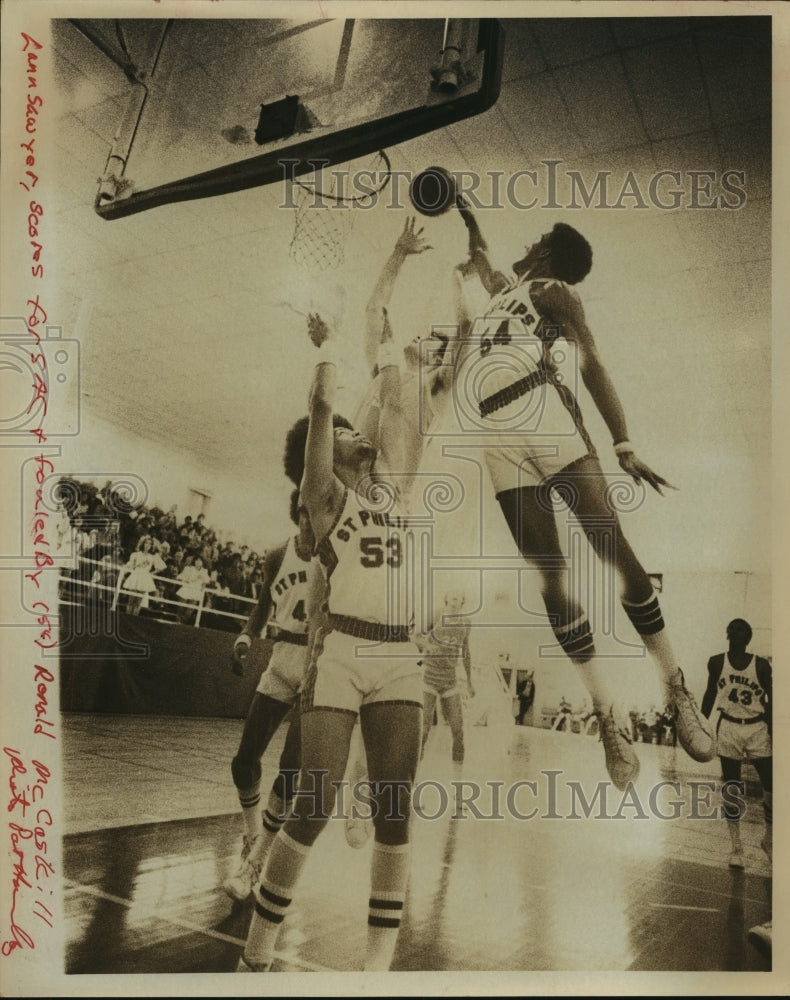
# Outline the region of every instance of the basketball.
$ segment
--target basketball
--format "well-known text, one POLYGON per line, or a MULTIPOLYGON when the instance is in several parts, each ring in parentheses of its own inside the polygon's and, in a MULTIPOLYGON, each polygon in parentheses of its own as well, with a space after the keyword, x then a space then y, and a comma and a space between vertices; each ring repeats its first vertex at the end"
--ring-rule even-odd
POLYGON ((409 190, 409 197, 415 209, 422 214, 428 216, 435 216, 445 213, 456 201, 456 187, 454 178, 450 172, 440 166, 432 166, 418 173, 412 180, 409 190))

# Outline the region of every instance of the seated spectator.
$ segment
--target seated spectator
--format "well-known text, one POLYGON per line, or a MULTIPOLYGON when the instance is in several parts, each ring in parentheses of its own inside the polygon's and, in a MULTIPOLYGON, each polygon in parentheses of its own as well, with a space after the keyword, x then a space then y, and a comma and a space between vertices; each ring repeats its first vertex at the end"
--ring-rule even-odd
POLYGON ((558 731, 563 730, 570 732, 571 728, 572 705, 563 695, 560 700, 558 713, 553 723, 552 728, 558 731))
POLYGON ((164 601, 172 601, 176 600, 176 594, 178 589, 177 580, 180 569, 172 557, 167 559, 165 567, 158 576, 165 578, 157 580, 157 587, 160 598, 164 601))

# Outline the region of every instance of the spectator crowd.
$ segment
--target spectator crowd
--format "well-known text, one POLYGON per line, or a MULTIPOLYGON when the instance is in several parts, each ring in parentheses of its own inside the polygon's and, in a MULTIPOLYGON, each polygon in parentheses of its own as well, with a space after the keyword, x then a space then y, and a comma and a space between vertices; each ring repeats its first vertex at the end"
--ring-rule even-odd
POLYGON ((242 625, 238 618, 247 618, 262 586, 265 555, 228 539, 221 541, 218 531, 207 524, 203 513, 178 519, 176 505, 167 510, 128 501, 124 489, 107 480, 103 487, 63 476, 54 490, 59 509, 55 519, 55 544, 59 555, 71 558, 70 567, 61 574, 61 599, 83 604, 90 594, 111 602, 120 579, 119 609, 135 615, 151 608, 188 624, 195 623, 199 605, 209 613, 201 613, 200 624, 238 632, 242 625))

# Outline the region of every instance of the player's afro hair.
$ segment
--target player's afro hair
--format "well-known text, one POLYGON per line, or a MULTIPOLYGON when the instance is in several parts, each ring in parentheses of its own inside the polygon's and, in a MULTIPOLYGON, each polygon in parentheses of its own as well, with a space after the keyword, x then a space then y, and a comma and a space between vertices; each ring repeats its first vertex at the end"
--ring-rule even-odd
POLYGON ((592 268, 592 249, 589 243, 576 229, 564 223, 556 223, 552 229, 550 242, 551 252, 552 270, 555 277, 569 284, 576 284, 583 280, 592 268))
MULTIPOLYGON (((309 417, 305 416, 296 421, 287 434, 283 459, 284 469, 286 476, 296 487, 300 486, 304 471, 304 454, 309 424, 309 417)), ((344 417, 338 414, 333 414, 333 427, 342 427, 353 429, 351 423, 344 417)))

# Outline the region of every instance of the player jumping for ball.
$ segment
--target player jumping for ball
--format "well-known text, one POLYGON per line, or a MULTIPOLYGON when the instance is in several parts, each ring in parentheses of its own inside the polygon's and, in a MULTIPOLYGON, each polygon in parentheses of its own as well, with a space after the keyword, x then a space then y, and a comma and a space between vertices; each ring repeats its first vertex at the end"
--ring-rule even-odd
POLYGON ((310 316, 310 336, 320 349, 309 397, 309 422, 300 495, 308 510, 318 553, 327 576, 326 626, 319 629, 302 694, 302 735, 300 783, 292 812, 273 843, 261 881, 255 892, 255 908, 239 971, 263 971, 270 968, 277 936, 312 845, 325 827, 334 809, 336 790, 345 773, 352 733, 359 714, 371 784, 375 833, 371 861, 366 970, 383 971, 390 967, 402 915, 409 870, 410 798, 419 755, 422 709, 422 673, 413 634, 415 610, 421 606, 412 578, 413 527, 401 511, 397 490, 387 473, 403 467, 399 359, 386 321, 377 365, 382 373, 381 420, 378 449, 359 433, 332 426, 337 368, 331 353, 331 332, 318 316, 310 316))
MULTIPOLYGON (((673 708, 679 741, 693 760, 708 761, 716 754, 715 741, 686 685, 668 637, 657 596, 649 578, 622 531, 595 448, 586 431, 577 399, 559 376, 552 354, 559 337, 575 347, 582 379, 611 434, 620 466, 639 485, 643 480, 660 494, 670 485, 637 457, 629 439, 625 415, 614 385, 600 357, 577 292, 571 287, 584 279, 592 265, 592 249, 584 237, 573 228, 559 222, 514 263, 512 279, 493 269, 478 223, 465 199, 456 202, 469 234, 469 271, 475 271, 491 298, 482 318, 474 321, 465 359, 481 365, 485 376, 462 384, 483 389, 473 401, 485 433, 485 460, 500 508, 521 554, 537 571, 543 601, 558 643, 578 669, 594 703, 610 777, 621 790, 637 777, 639 766, 628 731, 615 720, 613 683, 597 655, 587 613, 569 591, 567 562, 561 548, 551 491, 561 496, 578 519, 598 558, 616 570, 623 608, 658 668, 668 703, 673 708), (524 412, 539 413, 539 423, 523 427, 524 412)), ((472 322, 467 314, 460 322, 472 322)))

